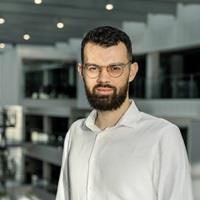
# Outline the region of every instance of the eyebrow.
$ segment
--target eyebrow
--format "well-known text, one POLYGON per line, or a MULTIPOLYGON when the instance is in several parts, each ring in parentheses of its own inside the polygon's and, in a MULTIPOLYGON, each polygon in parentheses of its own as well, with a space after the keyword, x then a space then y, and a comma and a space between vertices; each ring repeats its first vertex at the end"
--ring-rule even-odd
MULTIPOLYGON (((127 63, 119 62, 116 62, 108 64, 109 65, 120 65, 125 64, 127 63)), ((83 64, 89 65, 100 66, 101 66, 103 65, 99 65, 95 63, 91 63, 89 62, 87 63, 87 62, 83 64)), ((105 66, 104 64, 103 66, 105 66)))

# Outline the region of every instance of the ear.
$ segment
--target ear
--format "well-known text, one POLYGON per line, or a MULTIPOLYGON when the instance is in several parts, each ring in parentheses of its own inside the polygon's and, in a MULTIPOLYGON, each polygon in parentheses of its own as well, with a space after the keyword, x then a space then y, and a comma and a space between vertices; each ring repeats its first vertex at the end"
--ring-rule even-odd
POLYGON ((135 62, 131 64, 130 68, 129 81, 129 82, 133 81, 138 71, 138 64, 139 63, 135 62))
POLYGON ((83 76, 82 73, 83 73, 82 70, 82 64, 80 63, 78 63, 77 68, 78 72, 81 77, 83 76))

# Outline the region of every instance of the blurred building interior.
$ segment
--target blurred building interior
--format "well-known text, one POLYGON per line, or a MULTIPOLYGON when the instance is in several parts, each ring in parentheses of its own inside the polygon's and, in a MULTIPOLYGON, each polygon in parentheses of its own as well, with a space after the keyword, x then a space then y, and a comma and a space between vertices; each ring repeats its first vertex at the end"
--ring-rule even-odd
POLYGON ((109 25, 121 28, 130 36, 133 43, 133 56, 139 65, 139 71, 137 77, 130 85, 130 97, 134 99, 140 110, 156 116, 164 118, 174 123, 180 128, 190 161, 194 196, 195 200, 200 200, 200 74, 199 60, 200 56, 200 0, 115 0, 111 1, 103 0, 75 0, 70 2, 65 0, 0 0, 0 200, 27 200, 31 199, 42 200, 50 200, 55 198, 61 163, 64 137, 71 123, 77 119, 87 116, 91 109, 88 104, 84 92, 84 88, 76 70, 76 66, 80 61, 81 38, 89 29, 102 25, 109 25))

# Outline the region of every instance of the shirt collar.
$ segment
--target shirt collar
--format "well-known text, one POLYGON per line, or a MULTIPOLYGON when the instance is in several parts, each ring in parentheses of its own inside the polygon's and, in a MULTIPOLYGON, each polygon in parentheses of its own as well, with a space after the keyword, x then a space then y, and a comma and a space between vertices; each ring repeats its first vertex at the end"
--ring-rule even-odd
MULTIPOLYGON (((140 116, 140 112, 137 107, 134 101, 135 100, 130 100, 130 105, 128 109, 121 118, 115 126, 116 127, 120 126, 133 127, 133 129, 136 125, 136 122, 139 120, 140 116)), ((97 116, 97 112, 94 108, 94 111, 93 109, 87 118, 86 117, 85 123, 86 127, 90 129, 95 132, 97 132, 101 131, 95 124, 96 114, 97 116)))
POLYGON ((94 108, 86 119, 85 122, 85 126, 95 132, 99 132, 100 130, 95 124, 95 123, 97 112, 94 108))
POLYGON ((131 99, 130 101, 130 105, 128 109, 124 114, 119 121, 118 120, 117 126, 121 126, 134 127, 136 126, 136 124, 140 117, 140 112, 137 107, 134 101, 134 100, 131 99))

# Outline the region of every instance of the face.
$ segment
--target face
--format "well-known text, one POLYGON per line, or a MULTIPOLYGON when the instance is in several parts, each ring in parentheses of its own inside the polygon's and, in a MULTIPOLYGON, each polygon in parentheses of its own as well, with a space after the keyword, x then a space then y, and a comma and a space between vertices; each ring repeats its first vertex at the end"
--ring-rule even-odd
POLYGON ((132 63, 134 64, 129 63, 127 50, 125 45, 121 41, 116 45, 109 47, 103 47, 90 42, 85 45, 84 52, 84 65, 79 64, 79 71, 83 79, 87 97, 89 102, 92 107, 98 110, 104 111, 108 111, 118 109, 124 102, 124 101, 128 99, 128 88, 129 82, 133 80, 137 72, 138 67, 136 63, 132 63), (123 73, 118 77, 112 77, 108 72, 106 66, 116 65, 119 64, 127 64, 123 68, 123 73), (91 65, 91 64, 100 66, 100 71, 98 76, 94 78, 88 76, 85 69, 85 65, 91 65))

